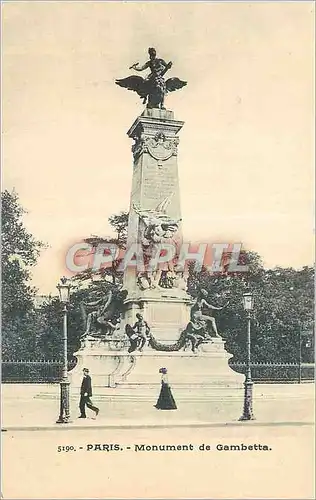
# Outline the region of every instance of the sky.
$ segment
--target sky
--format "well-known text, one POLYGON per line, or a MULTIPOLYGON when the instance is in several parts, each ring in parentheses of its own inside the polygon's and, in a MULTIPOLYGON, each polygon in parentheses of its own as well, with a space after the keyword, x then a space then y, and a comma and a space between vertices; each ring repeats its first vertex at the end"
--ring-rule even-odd
POLYGON ((111 234, 108 216, 129 208, 132 174, 131 141, 125 134, 144 108, 138 96, 115 85, 114 80, 134 73, 128 69, 133 63, 147 61, 147 47, 156 47, 158 57, 174 62, 168 76, 176 76, 188 82, 185 88, 166 97, 166 104, 185 125, 181 131, 178 157, 184 237, 186 241, 238 242, 261 255, 266 266, 300 267, 314 263, 314 2, 275 3, 125 2, 16 2, 2 3, 2 90, 3 118, 2 189, 16 190, 27 213, 23 221, 33 235, 47 244, 33 273, 33 282, 42 294, 53 293, 65 266, 65 253, 71 245, 93 234, 104 236, 111 234))

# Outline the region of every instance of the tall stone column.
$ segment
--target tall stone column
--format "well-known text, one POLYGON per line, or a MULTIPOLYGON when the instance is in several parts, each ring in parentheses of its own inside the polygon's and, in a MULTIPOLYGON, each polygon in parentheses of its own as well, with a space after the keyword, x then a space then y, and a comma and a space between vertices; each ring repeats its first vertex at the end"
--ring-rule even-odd
MULTIPOLYGON (((147 387, 151 391, 150 384, 159 384, 160 367, 167 367, 173 384, 183 389, 186 399, 193 397, 192 384, 198 389, 206 387, 218 397, 218 390, 242 387, 243 376, 232 371, 227 364, 231 356, 224 348, 225 342, 220 338, 198 338, 191 329, 200 330, 206 335, 208 328, 200 324, 196 316, 188 326, 193 300, 186 292, 186 276, 184 270, 176 263, 182 240, 181 214, 177 155, 180 131, 185 123, 174 119, 174 113, 163 108, 165 95, 186 86, 186 82, 176 77, 163 79, 172 64, 157 58, 155 49, 149 48, 149 61, 143 66, 135 64, 129 68, 139 71, 148 68, 152 72, 146 79, 133 75, 115 81, 119 86, 135 91, 147 106, 128 131, 128 135, 134 142, 132 147, 133 159, 133 173, 124 274, 124 287, 128 293, 119 329, 104 334, 100 321, 95 322, 93 334, 86 337, 80 350, 75 354, 79 362, 71 375, 73 384, 80 384, 82 366, 89 367, 95 384, 105 388, 120 386, 119 390, 129 398, 131 394, 140 396, 147 387), (174 255, 168 255, 162 268, 153 265, 153 260, 161 251, 161 245, 168 246, 174 255), (137 319, 137 313, 141 313, 151 330, 151 335, 145 338, 148 330, 142 321, 132 330, 137 319)), ((109 305, 104 314, 111 314, 109 305)))
MULTIPOLYGON (((161 212, 174 221, 181 221, 181 215, 177 155, 179 139, 178 134, 185 122, 175 120, 173 112, 161 109, 146 109, 135 121, 128 132, 128 136, 135 141, 132 147, 133 157, 133 174, 127 242, 127 249, 136 248, 142 246, 146 224, 139 211, 145 213, 149 210, 161 212)), ((172 343, 178 339, 180 333, 189 321, 190 311, 190 298, 186 292, 182 282, 182 286, 175 283, 170 289, 159 286, 152 287, 137 267, 129 266, 125 269, 124 278, 124 287, 128 290, 127 309, 125 316, 126 323, 132 324, 136 321, 136 312, 141 312, 148 323, 156 339, 168 343, 172 343)), ((178 245, 182 242, 181 222, 179 222, 176 231, 168 241, 178 245)), ((162 238, 161 242, 167 242, 167 238, 162 238)))

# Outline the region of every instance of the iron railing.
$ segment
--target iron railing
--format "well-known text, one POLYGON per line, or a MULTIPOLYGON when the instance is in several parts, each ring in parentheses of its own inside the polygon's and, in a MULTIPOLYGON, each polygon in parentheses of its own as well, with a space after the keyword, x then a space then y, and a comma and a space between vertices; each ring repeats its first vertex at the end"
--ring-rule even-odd
MULTIPOLYGON (((282 363, 268 362, 256 363, 254 362, 250 363, 252 376, 252 381, 259 383, 297 383, 313 381, 315 377, 315 363, 282 363)), ((245 374, 247 367, 246 363, 237 362, 228 363, 235 372, 245 374)))
MULTIPOLYGON (((27 360, 2 360, 2 383, 57 383, 61 380, 63 363, 61 360, 27 360)), ((313 381, 315 372, 315 363, 251 363, 252 378, 254 382, 260 383, 287 383, 313 381)), ((233 362, 229 364, 232 369, 239 373, 245 374, 247 365, 244 363, 233 362)), ((68 362, 68 371, 76 366, 76 360, 72 360, 68 362)))
MULTIPOLYGON (((2 363, 2 383, 56 383, 60 381, 62 377, 63 361, 59 360, 40 360, 36 361, 22 360, 4 360, 2 363)), ((76 364, 76 360, 72 360, 68 362, 68 370, 71 370, 76 364)))

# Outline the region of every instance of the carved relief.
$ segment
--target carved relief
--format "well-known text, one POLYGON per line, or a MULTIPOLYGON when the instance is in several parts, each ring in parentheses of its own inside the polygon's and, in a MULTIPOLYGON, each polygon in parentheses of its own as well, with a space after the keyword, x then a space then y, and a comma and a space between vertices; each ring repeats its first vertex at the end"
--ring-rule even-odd
POLYGON ((134 137, 134 143, 132 146, 132 151, 135 161, 142 153, 147 152, 146 143, 146 138, 144 134, 142 133, 138 136, 134 137))
POLYGON ((142 231, 141 242, 146 248, 152 244, 156 244, 173 237, 177 230, 178 230, 181 219, 174 219, 166 214, 167 208, 171 201, 172 195, 161 201, 155 209, 142 209, 134 203, 133 208, 138 215, 144 226, 142 231))
POLYGON ((177 147, 179 143, 179 137, 167 138, 163 132, 157 132, 154 137, 150 136, 145 136, 143 133, 139 136, 134 138, 135 142, 132 148, 133 155, 135 160, 143 153, 148 152, 152 157, 158 161, 164 161, 168 159, 172 156, 177 154, 177 147))
POLYGON ((146 142, 147 142, 147 146, 149 154, 156 160, 166 160, 168 159, 177 152, 177 146, 179 141, 177 137, 172 139, 166 139, 164 132, 158 132, 154 138, 148 138, 146 142))

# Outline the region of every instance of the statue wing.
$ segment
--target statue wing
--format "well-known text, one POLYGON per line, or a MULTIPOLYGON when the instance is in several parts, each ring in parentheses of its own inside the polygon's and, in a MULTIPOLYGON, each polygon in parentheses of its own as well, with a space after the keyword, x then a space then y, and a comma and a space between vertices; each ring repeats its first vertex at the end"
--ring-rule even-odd
POLYGON ((163 200, 163 201, 159 203, 155 210, 157 211, 155 212, 160 212, 165 213, 168 206, 169 206, 173 196, 174 196, 174 193, 170 193, 172 194, 170 195, 163 200))
POLYGON ((182 88, 183 87, 187 85, 187 82, 183 81, 176 77, 172 77, 174 78, 168 78, 170 79, 166 80, 166 88, 167 92, 171 92, 182 88))
POLYGON ((123 79, 118 79, 114 82, 118 85, 129 90, 135 91, 141 98, 145 98, 147 96, 148 92, 147 82, 142 77, 133 75, 123 79))
POLYGON ((133 204, 133 207, 138 216, 142 219, 145 224, 147 225, 149 219, 150 219, 157 214, 156 210, 152 209, 145 209, 141 210, 139 206, 135 204, 133 204))

